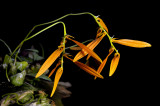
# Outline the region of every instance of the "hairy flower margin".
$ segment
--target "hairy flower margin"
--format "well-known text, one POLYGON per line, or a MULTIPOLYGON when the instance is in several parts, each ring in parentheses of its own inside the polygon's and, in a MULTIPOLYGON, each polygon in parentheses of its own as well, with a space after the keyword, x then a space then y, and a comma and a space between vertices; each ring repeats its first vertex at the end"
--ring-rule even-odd
MULTIPOLYGON (((114 43, 116 43, 127 46, 132 47, 138 48, 151 47, 151 44, 150 44, 146 42, 136 40, 124 39, 119 39, 110 37, 108 33, 108 29, 102 19, 90 13, 86 13, 86 14, 90 14, 95 20, 99 27, 97 34, 95 37, 95 39, 86 45, 82 43, 75 40, 73 36, 67 35, 65 31, 66 31, 65 26, 64 27, 64 36, 60 44, 57 49, 53 52, 43 64, 36 76, 36 78, 37 78, 43 74, 56 60, 56 59, 60 57, 60 59, 55 67, 51 72, 49 75, 49 77, 56 71, 54 82, 54 84, 52 92, 50 96, 52 97, 54 94, 57 87, 59 81, 62 75, 63 71, 63 57, 65 57, 70 60, 74 63, 80 68, 90 74, 94 76, 94 79, 98 78, 96 77, 103 79, 103 77, 101 74, 102 71, 110 55, 115 51, 113 59, 111 61, 110 67, 109 76, 111 76, 114 74, 119 62, 120 57, 120 53, 117 50, 113 44, 114 43), (109 50, 109 52, 105 59, 102 62, 102 59, 94 52, 94 48, 98 46, 98 45, 102 40, 106 35, 109 39, 111 46, 111 47, 109 50), (98 61, 100 62, 100 64, 97 70, 92 68, 86 64, 79 61, 80 59, 86 57, 84 56, 88 55, 86 61, 89 61, 89 58, 92 57, 98 61), (69 54, 65 52, 66 50, 65 43, 66 45, 67 40, 74 42, 77 46, 78 47, 70 47, 70 50, 79 50, 79 52, 75 55, 73 59, 70 58, 71 52, 69 52, 69 54), (57 68, 57 72, 56 70, 57 68)), ((58 22, 61 23, 63 22, 58 22)), ((64 26, 64 23, 63 24, 64 26)))

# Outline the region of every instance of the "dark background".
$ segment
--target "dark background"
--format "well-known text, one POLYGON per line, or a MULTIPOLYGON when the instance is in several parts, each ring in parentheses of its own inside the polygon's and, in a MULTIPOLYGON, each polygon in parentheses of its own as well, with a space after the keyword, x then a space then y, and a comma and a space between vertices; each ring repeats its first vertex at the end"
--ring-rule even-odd
MULTIPOLYGON (((90 1, 86 0, 85 2, 76 1, 68 2, 70 1, 39 2, 35 3, 31 2, 27 2, 1 3, 0 10, 1 14, 0 25, 1 26, 0 33, 0 38, 7 42, 7 43, 13 50, 24 38, 31 28, 35 25, 53 20, 62 16, 69 13, 90 12, 95 15, 99 15, 101 17, 108 27, 110 36, 114 36, 117 38, 125 38, 145 41, 151 43, 153 47, 149 48, 137 49, 119 45, 115 45, 119 51, 121 55, 120 62, 115 74, 111 77, 108 76, 110 62, 113 56, 113 54, 108 60, 107 64, 102 73, 104 79, 93 80, 94 77, 86 73, 82 70, 78 70, 76 66, 69 61, 65 59, 64 72, 61 81, 67 81, 71 82, 72 86, 70 89, 72 91, 72 95, 70 98, 64 99, 64 104, 68 106, 73 105, 86 105, 86 103, 94 106, 98 105, 98 106, 117 103, 120 104, 131 104, 146 103, 150 102, 152 97, 151 95, 155 94, 154 89, 156 89, 154 82, 156 82, 155 74, 158 68, 154 69, 153 63, 157 64, 156 63, 153 56, 156 54, 154 50, 153 39, 157 38, 155 34, 154 35, 156 29, 155 26, 157 16, 155 14, 157 10, 156 3, 152 2, 119 2, 115 1, 111 2, 107 1, 90 1)), ((70 16, 62 20, 65 22, 68 34, 75 36, 77 41, 83 41, 91 38, 94 39, 98 27, 94 20, 91 16, 87 15, 83 15, 79 16, 70 16)), ((24 44, 24 48, 30 48, 32 44, 37 45, 40 43, 44 46, 46 58, 54 51, 59 44, 60 40, 63 35, 63 29, 62 25, 58 25, 37 36, 24 44)), ((109 46, 109 42, 106 36, 100 44, 96 49, 97 53, 104 59, 108 52, 109 46)), ((1 56, 7 52, 4 45, 0 44, 0 50, 1 56)), ((39 27, 35 32, 39 30, 44 27, 39 27)))

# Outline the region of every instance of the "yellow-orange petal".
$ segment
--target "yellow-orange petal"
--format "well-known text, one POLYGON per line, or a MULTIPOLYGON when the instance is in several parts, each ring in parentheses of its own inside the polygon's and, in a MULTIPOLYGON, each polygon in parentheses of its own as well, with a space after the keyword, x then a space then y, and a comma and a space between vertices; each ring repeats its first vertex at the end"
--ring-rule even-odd
MULTIPOLYGON (((102 62, 101 58, 94 52, 83 44, 75 40, 68 38, 66 38, 72 41, 82 48, 83 49, 94 58, 101 62, 102 62)), ((75 60, 72 61, 75 62, 75 60)))
POLYGON ((97 20, 104 29, 108 32, 108 28, 107 27, 101 18, 98 17, 97 20))
POLYGON ((51 94, 50 97, 52 97, 55 92, 56 89, 60 78, 61 78, 63 72, 63 68, 61 66, 57 71, 55 76, 53 89, 51 94))
MULTIPOLYGON (((78 61, 74 62, 78 67, 90 74, 96 77, 102 78, 103 80, 103 76, 101 75, 96 71, 92 68, 78 61)), ((72 61, 74 60, 72 59, 67 56, 64 56, 67 58, 72 61)))
POLYGON ((138 48, 151 47, 151 44, 147 43, 147 42, 135 40, 127 39, 122 39, 116 40, 118 39, 112 39, 112 42, 115 43, 116 43, 127 46, 138 48))
POLYGON ((43 64, 39 70, 39 71, 35 77, 37 78, 38 77, 42 75, 53 63, 60 55, 64 49, 63 47, 61 48, 59 48, 53 52, 43 64))
MULTIPOLYGON (((111 47, 109 50, 109 54, 107 56, 100 65, 97 70, 98 74, 99 72, 100 74, 103 69, 107 61, 109 56, 113 53, 114 49, 114 48, 111 47)), ((96 79, 98 77, 93 78, 96 79)))
POLYGON ((48 77, 52 77, 51 76, 55 71, 57 67, 61 64, 60 60, 55 67, 50 73, 48 77))
POLYGON ((114 56, 114 57, 111 62, 109 74, 109 76, 112 76, 114 73, 118 65, 120 57, 120 54, 119 53, 115 53, 114 56))

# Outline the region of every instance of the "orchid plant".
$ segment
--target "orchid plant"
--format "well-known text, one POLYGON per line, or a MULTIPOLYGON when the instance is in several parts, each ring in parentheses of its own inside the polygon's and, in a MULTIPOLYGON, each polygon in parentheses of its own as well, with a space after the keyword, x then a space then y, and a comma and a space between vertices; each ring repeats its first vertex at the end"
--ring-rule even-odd
POLYGON ((25 42, 31 39, 41 33, 49 29, 58 24, 62 24, 64 33, 62 40, 60 43, 60 44, 56 50, 51 54, 43 64, 35 77, 37 78, 41 76, 55 61, 58 58, 60 58, 55 68, 50 72, 49 77, 56 71, 54 82, 53 89, 50 96, 52 97, 54 94, 57 87, 59 81, 62 75, 63 71, 64 57, 70 60, 74 63, 80 68, 90 74, 94 76, 94 79, 98 78, 96 77, 103 79, 103 77, 101 74, 102 71, 106 63, 109 56, 113 53, 114 53, 114 56, 112 60, 111 61, 110 67, 109 76, 112 76, 114 74, 119 62, 120 56, 120 54, 114 45, 114 43, 116 43, 127 46, 138 48, 151 47, 151 44, 147 43, 147 42, 135 40, 127 39, 122 39, 114 38, 109 35, 109 32, 107 27, 103 21, 99 16, 96 16, 91 13, 87 12, 82 12, 84 13, 68 14, 63 16, 55 20, 37 25, 32 28, 24 39, 16 48, 12 53, 10 56, 13 56, 13 53, 15 57, 14 61, 16 61, 18 54, 18 52, 21 48, 24 43, 25 42), (86 45, 85 46, 84 42, 80 42, 76 40, 75 39, 73 35, 69 35, 66 31, 66 27, 65 23, 60 20, 69 16, 81 15, 85 15, 83 14, 87 14, 91 16, 92 19, 93 17, 98 26, 99 27, 97 33, 94 40, 87 40, 85 41, 90 42, 86 45), (101 59, 94 51, 94 48, 101 42, 104 37, 108 37, 108 39, 110 43, 110 49, 108 50, 108 54, 105 59, 101 59), (93 68, 92 68, 88 65, 79 61, 80 59, 85 57, 87 55, 86 61, 89 61, 90 57, 92 57, 96 60, 100 62, 100 64, 97 70, 93 68), (67 41, 71 41, 75 43, 75 44, 76 45, 68 47, 72 50, 79 50, 79 51, 72 59, 72 53, 66 53, 66 49, 67 49, 66 45, 67 41), (44 25, 50 25, 45 28, 30 36, 31 32, 36 28, 44 25))

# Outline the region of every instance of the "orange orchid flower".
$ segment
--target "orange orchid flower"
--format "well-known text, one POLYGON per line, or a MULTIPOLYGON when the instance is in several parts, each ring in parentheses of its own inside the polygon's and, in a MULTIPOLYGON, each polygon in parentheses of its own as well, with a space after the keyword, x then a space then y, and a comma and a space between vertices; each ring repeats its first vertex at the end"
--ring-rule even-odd
MULTIPOLYGON (((100 74, 103 69, 107 61, 109 56, 113 53, 114 49, 114 48, 111 47, 109 50, 109 54, 107 56, 100 65, 98 69, 97 70, 98 74, 99 72, 100 74)), ((98 77, 93 78, 96 79, 98 77)))
MULTIPOLYGON (((67 37, 67 39, 72 41, 77 44, 77 45, 83 49, 87 52, 89 53, 87 54, 89 54, 94 58, 101 62, 102 62, 101 58, 94 52, 86 46, 83 44, 77 41, 67 37)), ((73 60, 73 62, 77 61, 78 60, 73 60)))
POLYGON ((107 27, 101 18, 97 17, 97 20, 102 27, 108 32, 108 28, 107 27))
POLYGON ((63 72, 63 68, 61 66, 57 71, 55 76, 53 89, 51 94, 50 97, 52 97, 55 92, 56 89, 60 78, 61 78, 63 72))
POLYGON ((58 49, 53 52, 43 64, 40 69, 36 76, 35 77, 37 78, 43 74, 54 62, 60 55, 64 49, 64 47, 59 47, 58 49))
POLYGON ((119 40, 115 39, 112 39, 112 42, 115 43, 116 43, 127 46, 138 48, 151 47, 151 44, 147 43, 147 42, 135 40, 125 39, 117 39, 119 40))
POLYGON ((58 66, 62 64, 61 63, 60 60, 55 67, 50 73, 48 77, 50 78, 51 76, 55 71, 58 66))
MULTIPOLYGON (((98 73, 97 71, 90 67, 78 61, 74 62, 74 63, 83 70, 92 75, 96 77, 102 78, 103 80, 103 76, 98 73)), ((70 58, 69 57, 65 55, 63 56, 67 58, 72 61, 74 60, 70 58)))
MULTIPOLYGON (((103 38, 105 36, 100 36, 102 37, 97 38, 91 42, 85 47, 87 47, 91 50, 93 50, 100 42, 103 38)), ((78 54, 74 57, 74 61, 77 61, 82 58, 88 54, 88 52, 83 49, 81 51, 77 53, 78 54)))
MULTIPOLYGON (((87 47, 91 50, 92 50, 98 45, 105 35, 105 33, 103 33, 102 36, 98 37, 87 45, 86 47, 87 47)), ((73 61, 77 61, 87 55, 88 53, 86 50, 82 49, 81 51, 77 53, 78 54, 74 57, 73 61)), ((99 35, 98 33, 97 35, 99 35)))
POLYGON ((118 65, 120 57, 120 54, 119 53, 115 53, 114 56, 114 57, 111 62, 109 74, 109 76, 112 76, 114 73, 118 65))

